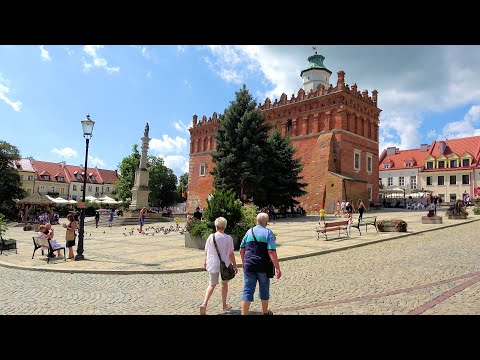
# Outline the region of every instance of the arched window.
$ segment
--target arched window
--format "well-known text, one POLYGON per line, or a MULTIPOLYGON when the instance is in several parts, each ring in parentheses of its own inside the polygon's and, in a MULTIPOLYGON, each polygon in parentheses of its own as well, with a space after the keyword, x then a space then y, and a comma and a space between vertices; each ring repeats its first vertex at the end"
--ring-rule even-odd
POLYGON ((286 124, 286 134, 289 134, 291 132, 292 126, 292 121, 293 120, 289 119, 286 124))

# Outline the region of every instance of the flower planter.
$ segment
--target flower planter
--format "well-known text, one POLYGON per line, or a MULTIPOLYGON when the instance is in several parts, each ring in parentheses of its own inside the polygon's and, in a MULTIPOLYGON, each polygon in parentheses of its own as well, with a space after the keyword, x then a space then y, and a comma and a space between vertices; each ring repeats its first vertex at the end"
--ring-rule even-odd
POLYGON ((457 215, 448 215, 448 219, 455 219, 453 220, 460 219, 466 219, 467 217, 467 215, 465 214, 461 214, 457 215))
POLYGON ((381 232, 406 232, 406 230, 402 231, 401 230, 401 229, 395 226, 381 226, 383 227, 378 227, 378 230, 381 232))
POLYGON ((426 216, 421 216, 422 224, 442 224, 443 222, 443 218, 440 216, 434 216, 430 217, 426 216))

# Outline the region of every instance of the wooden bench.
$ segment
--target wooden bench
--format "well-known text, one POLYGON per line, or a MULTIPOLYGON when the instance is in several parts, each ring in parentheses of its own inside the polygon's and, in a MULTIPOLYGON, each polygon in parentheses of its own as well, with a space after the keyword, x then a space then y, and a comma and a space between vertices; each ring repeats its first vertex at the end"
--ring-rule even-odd
MULTIPOLYGON (((51 244, 50 239, 42 238, 37 237, 39 236, 33 236, 34 250, 32 256, 32 260, 34 257, 34 255, 37 249, 44 247, 48 247, 47 259, 47 263, 49 263, 50 258, 54 258, 55 256, 54 251, 61 250, 63 249, 64 255, 64 260, 66 261, 65 251, 65 247, 61 247, 54 250, 51 244)), ((42 255, 44 255, 44 250, 42 249, 42 255)))
POLYGON ((16 251, 16 253, 18 253, 16 244, 16 240, 5 240, 0 234, 0 250, 1 250, 0 254, 3 254, 3 250, 8 250, 15 249, 16 251))
POLYGON ((338 230, 339 232, 339 237, 341 231, 345 231, 345 233, 349 238, 348 229, 349 220, 342 220, 338 221, 326 222, 323 224, 325 225, 317 226, 316 232, 317 230, 317 239, 318 241, 321 233, 325 236, 325 240, 328 240, 327 236, 327 232, 331 231, 335 231, 338 230))
POLYGON ((359 231, 361 236, 360 226, 365 226, 365 230, 367 233, 367 226, 369 225, 373 225, 378 233, 378 230, 376 222, 376 216, 372 216, 370 217, 363 217, 361 220, 359 217, 358 223, 353 224, 350 226, 357 228, 359 231))

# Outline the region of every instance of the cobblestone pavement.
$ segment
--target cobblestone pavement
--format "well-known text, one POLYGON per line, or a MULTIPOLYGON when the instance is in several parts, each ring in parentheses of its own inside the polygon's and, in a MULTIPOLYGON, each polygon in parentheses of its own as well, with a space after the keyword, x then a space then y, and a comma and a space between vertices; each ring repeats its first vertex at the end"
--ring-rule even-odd
MULTIPOLYGON (((281 262, 283 277, 271 281, 271 308, 275 314, 480 314, 480 246, 479 223, 475 221, 457 226, 423 233, 346 250, 281 262)), ((0 267, 0 276, 2 283, 0 290, 0 314, 47 314, 47 310, 54 304, 57 312, 63 314, 197 314, 207 285, 208 277, 206 272, 116 275, 31 271, 0 267)), ((234 310, 229 314, 239 314, 243 276, 240 271, 236 278, 231 281, 228 299, 234 310)), ((220 289, 215 289, 208 310, 208 314, 220 314, 220 289)), ((259 313, 261 306, 256 293, 251 307, 252 313, 259 313)))

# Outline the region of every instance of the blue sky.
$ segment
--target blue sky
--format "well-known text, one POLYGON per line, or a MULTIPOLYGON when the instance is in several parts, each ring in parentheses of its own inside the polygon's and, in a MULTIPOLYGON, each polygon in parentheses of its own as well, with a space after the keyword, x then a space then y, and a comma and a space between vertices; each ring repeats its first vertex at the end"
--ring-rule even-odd
MULTIPOLYGON (((257 100, 263 102, 268 95, 272 101, 285 92, 289 97, 301 87, 300 73, 307 65, 307 57, 313 53, 311 47, 303 45, 293 46, 204 46, 196 45, 162 46, 37 45, 33 46, 0 45, 0 138, 18 147, 22 156, 30 156, 43 161, 65 161, 70 164, 81 164, 84 160, 85 144, 80 123, 88 112, 96 123, 89 153, 89 166, 96 165, 101 168, 115 169, 123 158, 131 153, 132 144, 139 144, 147 121, 150 126, 150 154, 162 157, 178 176, 188 169, 189 128, 194 114, 210 117, 214 111, 220 114, 234 97, 234 93, 245 83, 257 100)), ((480 46, 401 46, 397 45, 379 46, 317 45, 317 51, 325 57, 324 65, 332 72, 331 83, 336 83, 337 71, 345 70, 347 84, 357 83, 359 90, 379 90, 378 106, 383 110, 380 117, 380 153, 386 146, 397 146, 402 149, 418 147, 422 143, 430 143, 436 139, 480 135, 480 46)))

